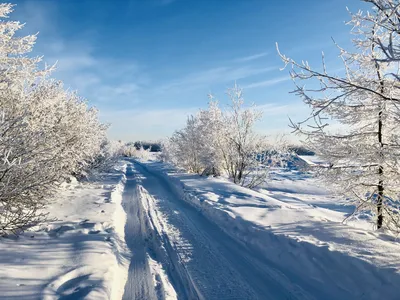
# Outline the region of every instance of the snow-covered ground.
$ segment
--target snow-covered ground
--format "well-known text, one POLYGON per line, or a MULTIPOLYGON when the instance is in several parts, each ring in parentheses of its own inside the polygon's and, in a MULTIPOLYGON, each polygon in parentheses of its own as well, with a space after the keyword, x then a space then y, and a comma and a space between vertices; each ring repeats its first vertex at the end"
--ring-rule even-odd
MULTIPOLYGON (((400 286, 400 245, 393 236, 373 231, 369 218, 352 220, 342 224, 344 219, 354 208, 341 200, 331 196, 313 179, 297 171, 284 172, 278 171, 267 185, 255 191, 237 186, 224 179, 207 178, 181 172, 166 164, 154 161, 143 161, 134 167, 147 181, 147 189, 158 204, 156 211, 161 211, 167 223, 180 224, 172 220, 177 216, 190 219, 193 224, 197 218, 193 212, 189 214, 183 201, 188 203, 209 220, 220 227, 226 235, 210 236, 209 250, 215 248, 226 257, 234 257, 225 265, 215 264, 216 268, 208 269, 204 254, 197 254, 198 246, 193 238, 185 238, 185 232, 189 226, 172 226, 170 230, 165 230, 168 236, 182 237, 190 258, 185 267, 190 268, 190 263, 195 264, 198 271, 208 275, 216 272, 219 283, 224 282, 226 289, 218 288, 221 297, 233 290, 228 285, 238 286, 237 281, 243 280, 240 290, 248 292, 248 298, 259 298, 264 291, 267 299, 293 298, 298 299, 374 299, 383 298, 398 299, 398 286, 400 286), (229 238, 241 244, 242 253, 226 254, 220 240, 229 238), (249 268, 237 263, 231 263, 237 259, 245 259, 246 263, 268 288, 268 291, 262 290, 255 278, 251 277, 249 268), (221 268, 232 268, 221 276, 221 268), (163 191, 155 191, 160 185, 164 186, 163 191), (229 272, 237 275, 224 277, 229 272), (203 256, 203 261, 193 262, 203 256), (246 261, 250 255, 252 262, 246 261), (170 208, 165 208, 166 202, 170 208)), ((203 231, 209 231, 211 228, 202 228, 203 219, 193 225, 203 231)), ((210 282, 205 281, 211 291, 218 289, 210 282)))
POLYGON ((102 178, 85 183, 72 182, 63 186, 55 197, 48 209, 51 220, 35 228, 30 229, 18 238, 0 238, 0 299, 121 299, 127 277, 127 272, 130 254, 125 245, 124 238, 125 214, 121 205, 122 193, 124 186, 126 165, 121 162, 114 171, 102 174, 102 178))
MULTIPOLYGON (((155 261, 162 265, 173 287, 173 293, 168 287, 168 298, 165 294, 160 299, 171 298, 176 293, 179 299, 286 299, 295 293, 299 293, 299 289, 286 280, 282 284, 280 275, 270 270, 266 273, 258 269, 260 255, 247 249, 228 235, 213 222, 208 219, 194 207, 184 201, 179 192, 172 187, 169 181, 163 178, 160 173, 154 172, 134 162, 134 169, 138 190, 137 197, 143 206, 143 211, 148 221, 147 236, 145 248, 155 261)), ((131 296, 123 299, 158 299, 147 291, 147 282, 139 290, 137 274, 147 273, 144 267, 138 265, 133 255, 134 268, 130 269, 130 274, 125 292, 131 296)), ((134 211, 132 217, 137 218, 138 214, 134 211)), ((140 253, 140 249, 136 249, 135 253, 140 253)))
POLYGON ((105 174, 101 179, 84 184, 72 183, 64 186, 49 208, 50 216, 57 218, 29 231, 18 238, 2 238, 0 244, 0 299, 240 299, 398 299, 400 282, 400 245, 393 236, 374 231, 368 216, 343 223, 343 219, 352 213, 353 207, 343 200, 333 197, 309 175, 295 170, 287 171, 276 169, 269 183, 255 191, 238 186, 225 179, 199 176, 182 172, 167 164, 154 160, 125 160, 112 172, 105 174))

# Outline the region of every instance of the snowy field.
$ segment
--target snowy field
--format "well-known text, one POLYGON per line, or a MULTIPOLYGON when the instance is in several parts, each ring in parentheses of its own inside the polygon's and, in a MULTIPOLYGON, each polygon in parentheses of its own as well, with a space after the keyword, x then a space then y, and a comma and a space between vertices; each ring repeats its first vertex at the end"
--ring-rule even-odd
POLYGON ((125 165, 121 164, 110 173, 102 174, 101 178, 84 183, 78 183, 74 181, 69 184, 65 184, 48 209, 50 221, 29 230, 17 238, 1 238, 0 247, 0 299, 121 299, 127 275, 127 266, 129 259, 129 251, 125 248, 124 237, 125 213, 121 206, 121 194, 123 189, 125 177, 125 165))

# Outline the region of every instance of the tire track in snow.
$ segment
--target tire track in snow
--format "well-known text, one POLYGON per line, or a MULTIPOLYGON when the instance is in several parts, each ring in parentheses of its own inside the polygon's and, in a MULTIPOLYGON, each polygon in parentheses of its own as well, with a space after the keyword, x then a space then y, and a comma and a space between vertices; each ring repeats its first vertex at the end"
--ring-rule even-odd
MULTIPOLYGON (((203 299, 186 268, 183 262, 185 260, 176 249, 176 240, 183 241, 179 236, 178 231, 165 223, 163 219, 155 209, 155 200, 142 185, 138 185, 137 190, 137 194, 146 215, 148 223, 148 252, 151 257, 150 259, 155 259, 161 262, 175 288, 176 292, 179 296, 180 299, 190 299, 194 300, 199 299, 203 299)), ((163 300, 165 297, 165 292, 162 298, 163 300)))
POLYGON ((154 300, 158 299, 154 286, 153 279, 147 258, 147 250, 146 239, 147 235, 146 222, 140 202, 138 200, 136 193, 136 186, 137 186, 134 173, 131 165, 128 166, 126 175, 127 179, 123 196, 122 204, 127 214, 127 220, 125 226, 125 240, 127 245, 132 252, 132 256, 129 268, 128 279, 126 283, 123 298, 127 300, 138 299, 145 299, 154 300))
POLYGON ((187 220, 181 220, 183 221, 179 229, 167 221, 168 217, 172 214, 176 217, 181 218, 177 212, 171 211, 168 216, 159 211, 158 201, 151 194, 139 184, 138 189, 138 193, 148 218, 153 240, 151 252, 155 252, 157 258, 162 260, 167 271, 178 293, 180 299, 251 299, 256 298, 248 288, 239 280, 234 281, 238 274, 233 274, 231 269, 230 274, 221 281, 219 277, 221 270, 224 275, 230 267, 225 266, 220 262, 225 260, 223 257, 217 257, 198 232, 192 232, 185 223, 187 220), (201 242, 201 253, 196 250, 196 257, 193 257, 194 246, 192 244, 194 239, 201 242), (195 264, 195 271, 191 262, 200 259, 202 263, 202 266, 195 264), (192 235, 192 239, 189 241, 184 238, 188 236, 189 231, 192 235), (228 281, 232 285, 227 289, 221 289, 221 287, 228 285, 228 281), (219 269, 219 272, 215 272, 215 268, 219 269))
POLYGON ((177 291, 180 299, 191 299, 195 300, 199 298, 186 271, 182 265, 178 263, 178 257, 169 242, 169 240, 162 229, 157 217, 148 209, 150 204, 149 199, 143 196, 147 194, 140 185, 140 177, 134 171, 131 164, 127 170, 127 180, 123 196, 123 206, 127 215, 127 221, 125 227, 125 236, 126 242, 132 254, 128 278, 125 288, 123 299, 154 299, 163 300, 176 299, 177 294, 169 281, 170 278, 177 291), (159 270, 162 266, 168 274, 167 277, 164 270, 159 270))

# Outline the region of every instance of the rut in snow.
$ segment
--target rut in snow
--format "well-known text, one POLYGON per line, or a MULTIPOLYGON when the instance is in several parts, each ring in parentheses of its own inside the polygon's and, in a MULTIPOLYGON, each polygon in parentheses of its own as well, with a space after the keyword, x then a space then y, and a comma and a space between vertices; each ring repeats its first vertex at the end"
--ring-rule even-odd
POLYGON ((184 265, 180 263, 178 258, 164 232, 160 227, 160 222, 154 216, 154 212, 149 210, 151 198, 147 197, 148 193, 139 185, 140 181, 140 175, 135 172, 130 164, 127 170, 127 180, 123 196, 123 205, 127 215, 127 221, 125 227, 125 240, 132 253, 132 257, 129 269, 128 279, 125 288, 123 299, 175 299, 177 290, 179 298, 186 299, 199 299, 199 298, 185 270, 184 265), (158 262, 168 275, 168 279, 163 279, 163 274, 155 274, 151 267, 158 262), (172 282, 174 287, 170 286, 169 280, 172 282), (142 205, 146 205, 146 210, 142 205))

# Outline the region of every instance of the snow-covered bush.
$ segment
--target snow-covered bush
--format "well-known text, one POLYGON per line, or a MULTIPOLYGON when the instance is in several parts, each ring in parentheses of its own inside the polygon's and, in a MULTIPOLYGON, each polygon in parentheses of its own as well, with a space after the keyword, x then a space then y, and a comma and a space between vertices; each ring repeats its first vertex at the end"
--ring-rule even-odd
POLYGON ((147 160, 151 158, 151 154, 150 153, 152 149, 149 145, 145 150, 145 147, 141 144, 137 142, 138 143, 134 143, 128 142, 130 143, 127 143, 123 146, 121 151, 123 156, 128 157, 137 158, 147 160))
POLYGON ((150 153, 151 151, 151 147, 146 149, 145 150, 142 144, 138 149, 136 146, 135 146, 132 153, 132 157, 141 159, 146 160, 150 159, 151 155, 150 153))
POLYGON ((189 117, 184 128, 175 132, 170 139, 164 142, 162 146, 163 158, 183 168, 189 172, 208 175, 215 175, 226 174, 234 183, 249 187, 254 187, 262 183, 267 179, 269 167, 273 163, 287 151, 282 143, 269 143, 268 139, 254 131, 254 125, 260 119, 262 114, 254 107, 245 107, 241 88, 236 86, 227 91, 232 104, 225 110, 220 109, 217 101, 211 99, 208 110, 200 110, 198 114, 189 117))
POLYGON ((76 177, 87 177, 90 175, 95 175, 101 172, 109 170, 118 160, 123 154, 124 148, 124 144, 120 141, 115 141, 107 139, 104 139, 100 146, 100 148, 96 155, 90 160, 86 162, 86 167, 80 170, 80 174, 75 174, 76 177))
POLYGON ((344 66, 343 74, 328 73, 324 62, 321 70, 314 69, 306 62, 299 63, 281 54, 284 64, 292 66, 291 75, 297 85, 295 91, 312 110, 310 117, 303 122, 291 124, 297 131, 307 137, 307 147, 330 164, 319 166, 320 174, 334 190, 355 201, 358 209, 371 210, 376 213, 376 224, 378 229, 384 226, 398 231, 400 227, 399 201, 400 187, 400 122, 399 41, 399 25, 400 9, 399 1, 385 0, 366 0, 374 4, 372 12, 365 14, 361 12, 353 15, 349 23, 352 27, 354 50, 350 51, 338 47, 344 66), (328 121, 333 119, 340 124, 340 130, 331 130, 328 121), (307 89, 302 82, 307 81, 307 89))
MULTIPOLYGON (((75 93, 64 90, 62 83, 48 78, 51 68, 42 70, 38 67, 41 58, 32 58, 27 56, 34 44, 36 36, 16 37, 15 32, 23 27, 19 22, 3 20, 0 24, 0 151, 1 158, 0 169, 0 234, 6 234, 32 224, 42 219, 45 215, 41 210, 49 200, 57 185, 72 174, 78 174, 88 167, 99 153, 101 144, 105 137, 106 127, 99 122, 96 109, 91 108, 75 93)), ((12 6, 8 4, 0 4, 0 17, 4 19, 12 10, 12 6)))
POLYGON ((170 147, 167 151, 171 160, 171 162, 181 167, 190 172, 197 173, 201 173, 203 169, 200 159, 202 145, 200 142, 200 132, 198 129, 198 118, 194 116, 190 116, 187 120, 186 126, 182 129, 174 132, 169 142, 170 147))
POLYGON ((121 151, 122 156, 129 157, 133 157, 134 152, 136 151, 136 147, 131 143, 126 143, 122 146, 121 151))

